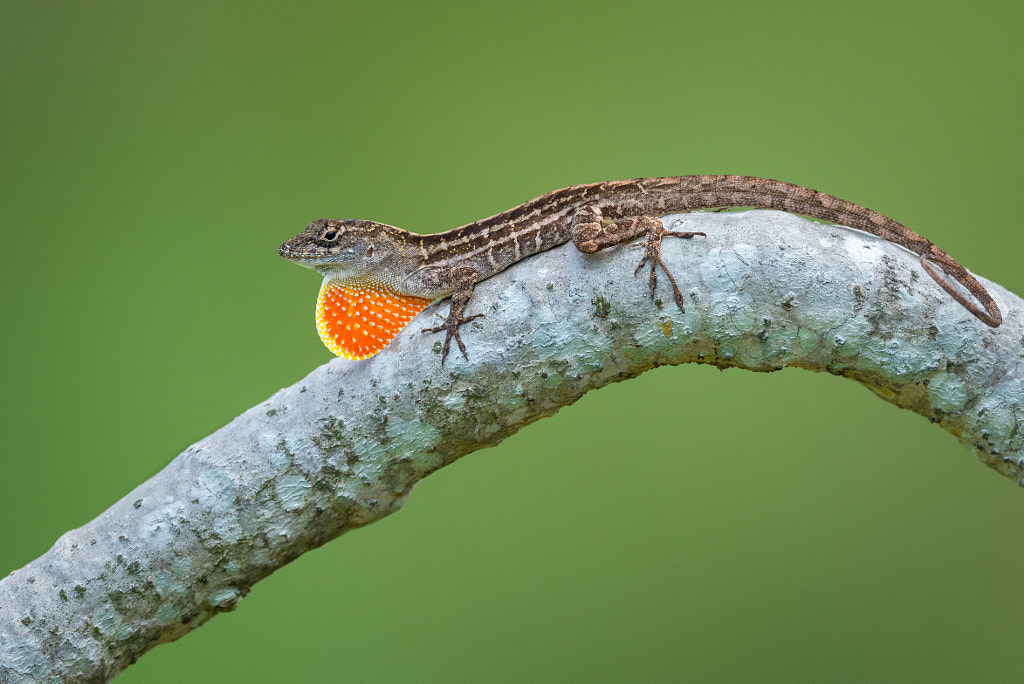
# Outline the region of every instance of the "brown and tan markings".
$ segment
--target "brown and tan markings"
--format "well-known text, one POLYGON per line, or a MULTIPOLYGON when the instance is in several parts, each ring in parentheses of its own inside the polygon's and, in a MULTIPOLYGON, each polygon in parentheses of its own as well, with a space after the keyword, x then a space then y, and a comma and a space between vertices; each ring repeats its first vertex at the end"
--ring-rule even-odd
POLYGON ((482 315, 463 316, 476 284, 519 261, 572 240, 580 251, 590 253, 646 235, 645 252, 636 271, 649 264, 649 287, 653 298, 659 265, 671 283, 676 304, 683 310, 682 296, 669 269, 661 261, 660 246, 662 237, 692 238, 704 233, 665 231, 659 216, 690 211, 735 208, 776 209, 865 231, 918 253, 922 267, 949 295, 988 326, 998 327, 1002 314, 985 288, 951 256, 907 227, 870 209, 811 189, 775 180, 733 175, 702 175, 677 177, 647 178, 579 185, 557 190, 498 214, 452 230, 431 235, 420 235, 373 221, 317 219, 278 249, 283 257, 324 274, 316 315, 318 333, 331 352, 352 359, 368 358, 383 349, 414 316, 436 298, 453 295, 446 323, 423 332, 446 331, 441 363, 446 359, 452 337, 465 357, 467 351, 459 335, 459 326, 482 315), (972 301, 944 278, 935 265, 963 286, 977 301, 972 301))

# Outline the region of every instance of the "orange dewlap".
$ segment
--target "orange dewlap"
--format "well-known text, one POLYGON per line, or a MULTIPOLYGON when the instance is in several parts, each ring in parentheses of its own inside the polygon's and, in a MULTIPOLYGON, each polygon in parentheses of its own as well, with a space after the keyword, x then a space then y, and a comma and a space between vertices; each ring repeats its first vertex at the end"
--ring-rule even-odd
POLYGON ((379 287, 343 285, 336 281, 325 279, 321 288, 316 309, 316 326, 321 339, 331 352, 348 359, 357 360, 369 358, 381 351, 431 300, 419 297, 400 295, 379 287))

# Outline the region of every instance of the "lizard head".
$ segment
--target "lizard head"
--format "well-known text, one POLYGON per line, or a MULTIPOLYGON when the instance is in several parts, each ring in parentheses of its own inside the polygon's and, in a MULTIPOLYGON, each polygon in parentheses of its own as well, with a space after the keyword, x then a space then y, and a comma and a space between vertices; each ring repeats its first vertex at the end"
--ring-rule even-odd
POLYGON ((431 299, 412 295, 401 290, 403 264, 409 263, 411 246, 406 232, 394 227, 369 221, 318 219, 309 224, 304 231, 279 247, 279 254, 290 261, 320 271, 324 276, 316 308, 316 326, 322 341, 334 354, 351 359, 365 359, 379 352, 421 311, 430 303, 431 299))
POLYGON ((370 221, 352 220, 317 219, 309 224, 302 232, 281 245, 278 250, 281 256, 304 267, 316 269, 326 276, 339 277, 348 280, 358 280, 365 276, 378 273, 383 260, 392 252, 396 233, 401 231, 391 226, 370 221))

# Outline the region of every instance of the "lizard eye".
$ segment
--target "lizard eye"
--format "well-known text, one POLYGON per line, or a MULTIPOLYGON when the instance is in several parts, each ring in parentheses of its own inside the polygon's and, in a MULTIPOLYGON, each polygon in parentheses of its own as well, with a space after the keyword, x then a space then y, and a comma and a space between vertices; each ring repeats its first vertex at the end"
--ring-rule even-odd
POLYGON ((322 236, 324 240, 329 241, 334 241, 337 236, 337 232, 334 230, 328 230, 322 236))

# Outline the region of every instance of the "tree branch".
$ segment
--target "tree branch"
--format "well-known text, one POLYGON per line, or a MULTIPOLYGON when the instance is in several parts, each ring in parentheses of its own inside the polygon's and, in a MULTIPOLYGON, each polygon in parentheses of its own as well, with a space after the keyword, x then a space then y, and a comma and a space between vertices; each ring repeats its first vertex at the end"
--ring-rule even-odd
POLYGON ((694 362, 766 372, 792 366, 850 377, 890 402, 923 415, 958 437, 985 463, 1018 482, 1024 475, 1024 428, 1021 299, 985 281, 1004 313, 1004 325, 992 330, 973 317, 923 274, 914 255, 890 243, 847 229, 814 223, 779 212, 757 212, 685 215, 686 230, 706 231, 708 238, 666 241, 662 251, 686 299, 687 313, 677 310, 662 274, 654 303, 649 299, 646 276, 632 276, 641 252, 623 246, 588 257, 569 244, 532 258, 478 285, 468 312, 488 315, 463 329, 470 361, 453 354, 442 368, 439 336, 420 334, 448 305, 436 303, 379 356, 365 362, 331 361, 186 450, 159 473, 87 525, 64 534, 46 554, 0 581, 0 681, 96 681, 112 678, 153 646, 178 638, 220 612, 233 609, 254 583, 309 550, 398 510, 418 480, 474 450, 494 445, 528 424, 574 402, 586 392, 661 365, 694 362))

